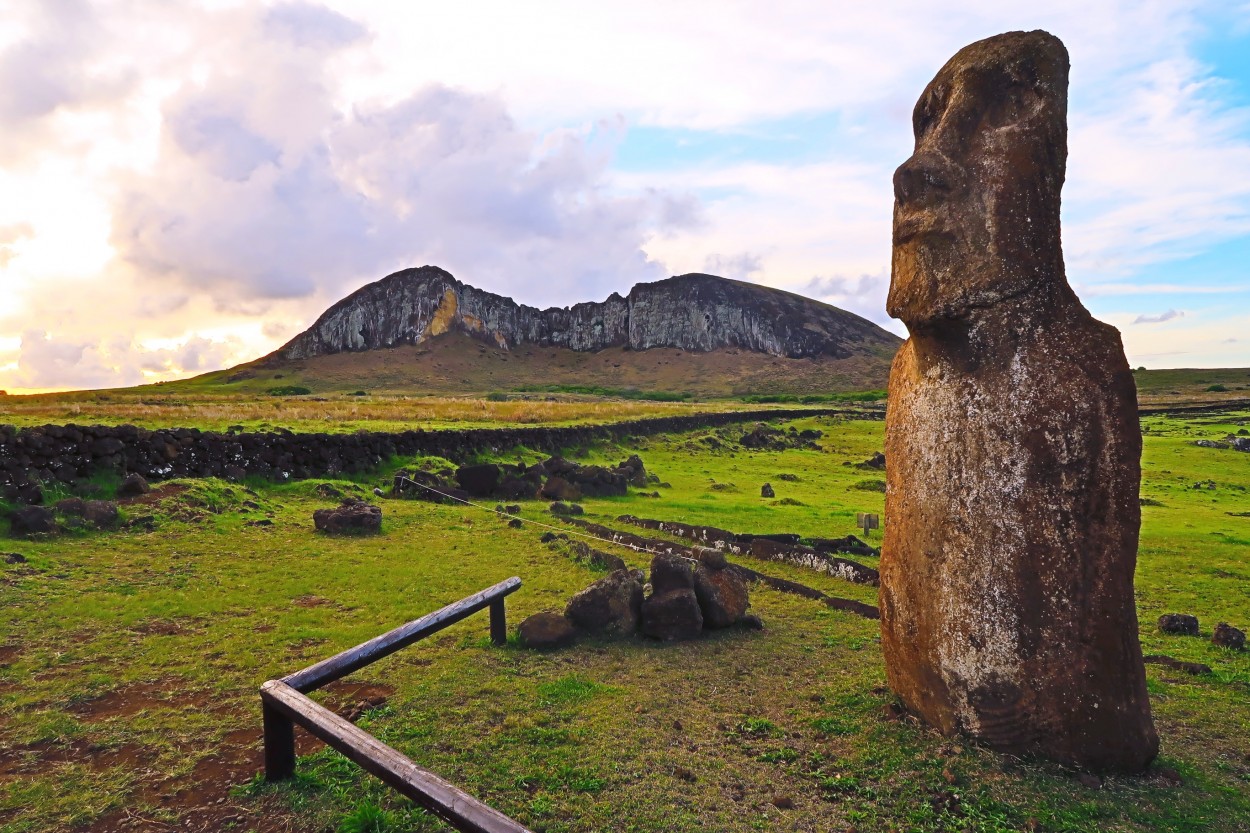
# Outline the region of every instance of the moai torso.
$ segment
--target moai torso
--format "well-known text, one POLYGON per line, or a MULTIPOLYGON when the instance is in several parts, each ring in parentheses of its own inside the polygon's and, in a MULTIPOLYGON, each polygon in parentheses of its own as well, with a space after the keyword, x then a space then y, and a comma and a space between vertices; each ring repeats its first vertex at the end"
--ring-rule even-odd
POLYGON ((1139 523, 1140 443, 1134 385, 1116 330, 1093 319, 1067 286, 1059 243, 1059 199, 1066 149, 1066 52, 1054 37, 1038 32, 1005 34, 964 48, 942 69, 916 107, 917 152, 896 174, 894 273, 888 307, 912 331, 892 367, 886 430, 886 527, 881 566, 882 642, 890 685, 912 711, 946 732, 963 732, 1001 750, 1042 753, 1059 761, 1102 769, 1141 770, 1158 751, 1145 689, 1132 588, 1139 523))

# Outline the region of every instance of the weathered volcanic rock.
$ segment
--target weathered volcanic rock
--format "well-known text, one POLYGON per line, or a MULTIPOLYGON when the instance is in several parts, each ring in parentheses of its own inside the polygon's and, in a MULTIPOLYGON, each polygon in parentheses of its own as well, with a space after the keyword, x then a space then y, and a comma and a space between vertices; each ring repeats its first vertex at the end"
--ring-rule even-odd
POLYGON ((640 628, 644 634, 653 638, 665 641, 673 641, 693 639, 699 636, 703 627, 702 613, 693 589, 678 589, 660 593, 654 593, 643 602, 641 610, 642 623, 640 628))
POLYGON ((1164 633, 1179 635, 1190 635, 1195 636, 1199 635, 1199 619, 1194 615, 1173 613, 1160 616, 1157 623, 1159 630, 1164 633))
POLYGON ((136 497, 148 493, 151 489, 145 478, 139 474, 132 472, 125 477, 119 486, 116 493, 119 498, 136 497))
POLYGON ((692 566, 689 561, 676 555, 666 554, 657 554, 653 559, 650 571, 650 582, 654 593, 662 593, 672 590, 680 590, 693 589, 694 585, 692 566))
POLYGON ((336 508, 315 510, 313 516, 316 530, 329 534, 372 534, 381 531, 382 511, 380 507, 357 499, 349 498, 336 508))
POLYGON ((749 606, 749 594, 746 582, 737 574, 727 569, 713 567, 711 563, 701 561, 694 570, 694 590, 702 614, 704 627, 711 629, 730 627, 740 621, 749 606))
POLYGON ((578 627, 592 633, 631 634, 637 630, 643 599, 643 581, 640 573, 626 569, 616 571, 597 581, 573 596, 566 607, 565 617, 578 627))
POLYGON ((915 108, 916 153, 895 172, 894 250, 887 312, 906 323, 911 335, 892 363, 886 428, 887 520, 881 563, 882 644, 889 684, 911 711, 946 733, 965 733, 999 750, 1036 754, 1095 770, 1142 770, 1157 753, 1138 635, 1133 586, 1139 527, 1140 437, 1134 385, 1117 330, 1090 317, 1066 282, 1060 242, 1060 191, 1065 175, 1068 56, 1060 40, 1041 31, 1008 33, 972 44, 953 56, 927 87, 915 108))
POLYGON ((84 500, 80 498, 68 498, 57 503, 55 509, 65 515, 80 519, 84 522, 101 529, 109 528, 116 525, 119 519, 119 512, 116 504, 110 501, 96 500, 84 500))
POLYGON ((694 588, 694 576, 691 564, 685 559, 671 554, 658 554, 652 559, 650 579, 652 593, 642 604, 641 613, 642 621, 641 628, 644 635, 667 641, 691 639, 697 637, 703 629, 703 617, 694 588))
POLYGON ((518 637, 522 645, 529 648, 543 650, 553 649, 573 644, 578 634, 573 624, 565 617, 555 611, 545 611, 531 615, 518 625, 518 637))
POLYGON ((45 506, 21 506, 10 512, 10 533, 16 537, 34 535, 51 534, 56 532, 58 528, 53 511, 45 506))
POLYGON ((1212 643, 1218 646, 1238 650, 1244 650, 1246 643, 1246 636, 1245 632, 1226 623, 1220 622, 1213 631, 1212 643))
POLYGON ((824 356, 839 358, 876 354, 897 344, 896 337, 862 318, 835 307, 772 288, 696 273, 635 285, 626 298, 614 293, 603 303, 580 303, 571 307, 539 310, 464 284, 439 267, 427 266, 398 272, 366 286, 329 308, 313 325, 274 354, 271 359, 291 361, 328 354, 422 343, 432 337, 457 330, 506 350, 527 344, 593 351, 625 346, 639 351, 654 347, 673 347, 699 353, 729 347, 793 358, 824 356))
POLYGON ((500 481, 502 472, 499 466, 487 463, 460 467, 455 473, 456 480, 462 489, 470 495, 476 497, 487 497, 493 495, 500 481))

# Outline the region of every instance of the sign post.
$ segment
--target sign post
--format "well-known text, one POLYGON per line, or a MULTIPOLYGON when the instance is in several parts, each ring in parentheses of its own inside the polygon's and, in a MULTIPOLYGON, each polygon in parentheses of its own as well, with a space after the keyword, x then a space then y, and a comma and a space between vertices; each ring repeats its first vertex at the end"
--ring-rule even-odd
POLYGON ((879 529, 880 524, 879 519, 879 515, 871 513, 857 513, 857 526, 862 529, 866 538, 869 537, 870 530, 875 529, 879 529))

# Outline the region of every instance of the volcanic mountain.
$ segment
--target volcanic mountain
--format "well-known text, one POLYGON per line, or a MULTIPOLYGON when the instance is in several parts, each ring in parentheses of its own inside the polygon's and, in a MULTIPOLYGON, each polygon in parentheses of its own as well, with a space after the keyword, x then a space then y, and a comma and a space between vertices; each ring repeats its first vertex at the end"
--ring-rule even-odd
POLYGON ((777 289, 698 273, 635 285, 625 297, 614 293, 604 301, 540 310, 465 284, 436 266, 399 271, 363 287, 327 309, 310 328, 267 357, 237 371, 288 370, 282 377, 324 382, 329 387, 353 386, 438 392, 508 390, 524 386, 587 386, 712 394, 828 392, 856 388, 883 388, 900 339, 865 319, 832 306, 777 289))

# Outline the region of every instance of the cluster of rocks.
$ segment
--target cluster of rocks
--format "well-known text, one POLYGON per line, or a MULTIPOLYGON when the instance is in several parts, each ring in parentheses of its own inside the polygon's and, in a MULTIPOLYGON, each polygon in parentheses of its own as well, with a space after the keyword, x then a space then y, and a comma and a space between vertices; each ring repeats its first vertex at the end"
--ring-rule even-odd
POLYGON ((1250 452, 1250 437, 1228 434, 1223 441, 1211 440, 1198 440, 1194 441, 1194 445, 1205 448, 1224 449, 1230 449, 1243 452, 1250 452))
POLYGON ((823 437, 823 432, 812 429, 798 431, 792 426, 787 430, 779 429, 765 423, 757 423, 755 427, 741 437, 738 443, 746 449, 777 451, 792 449, 818 449, 815 441, 823 437))
POLYGON ((120 514, 117 504, 112 501, 87 499, 72 497, 58 501, 54 506, 32 505, 18 506, 9 513, 10 536, 21 538, 42 535, 54 535, 66 528, 73 529, 85 528, 110 529, 118 526, 120 514))
POLYGON ((148 430, 131 425, 114 426, 48 425, 22 429, 0 424, 0 498, 33 505, 44 502, 40 483, 72 484, 103 469, 137 473, 150 480, 183 477, 217 476, 236 480, 251 475, 277 480, 300 479, 370 471, 391 457, 424 455, 458 459, 480 452, 500 453, 517 445, 556 454, 561 448, 578 447, 601 441, 618 441, 629 437, 682 432, 709 426, 723 426, 762 418, 779 419, 850 413, 833 409, 795 409, 783 411, 730 412, 653 418, 584 426, 378 432, 343 434, 272 432, 211 432, 190 428, 148 430))
POLYGON ((333 535, 362 535, 375 534, 381 531, 382 511, 380 507, 360 499, 349 497, 344 499, 338 507, 315 510, 313 514, 314 526, 317 531, 333 535))
POLYGON ((657 554, 651 563, 649 584, 641 570, 617 569, 573 596, 563 612, 545 611, 533 615, 520 624, 517 635, 524 646, 539 649, 557 648, 570 644, 581 634, 601 636, 628 636, 638 633, 663 642, 694 639, 705 630, 726 628, 735 625, 762 628, 759 618, 747 614, 749 595, 747 584, 725 561, 723 554, 708 552, 713 554, 693 565, 686 559, 670 554, 657 554))
MULTIPOLYGON (((1200 627, 1198 617, 1189 614, 1171 613, 1160 616, 1157 623, 1161 632, 1174 635, 1200 636, 1200 627)), ((1244 650, 1246 643, 1246 636, 1245 632, 1227 623, 1220 622, 1215 627, 1211 641, 1217 646, 1237 650, 1244 650)))
POLYGON ((640 487, 648 484, 648 476, 642 460, 635 454, 613 467, 582 465, 557 455, 533 465, 484 463, 462 466, 456 469, 444 469, 436 473, 404 469, 397 472, 393 480, 391 496, 457 502, 478 498, 517 499, 545 498, 556 501, 572 501, 587 497, 622 496, 627 494, 630 486, 640 487))

